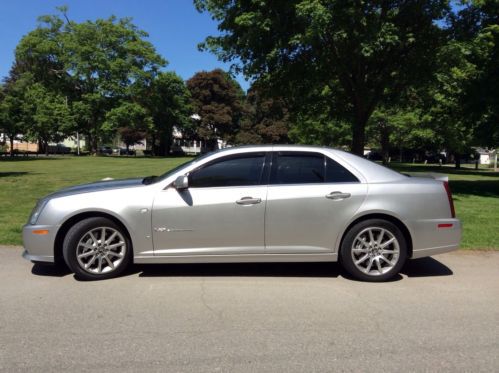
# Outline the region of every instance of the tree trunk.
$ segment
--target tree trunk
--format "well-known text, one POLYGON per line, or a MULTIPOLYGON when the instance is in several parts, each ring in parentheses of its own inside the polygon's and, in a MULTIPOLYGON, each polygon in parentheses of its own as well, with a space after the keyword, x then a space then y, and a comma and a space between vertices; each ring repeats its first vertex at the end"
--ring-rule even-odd
POLYGON ((13 157, 14 155, 14 137, 12 136, 9 137, 10 143, 10 156, 13 157))
POLYGON ((378 124, 380 133, 380 141, 382 156, 382 161, 384 165, 388 165, 389 151, 389 129, 387 124, 385 120, 381 120, 378 124))
POLYGON ((352 153, 360 156, 364 156, 365 134, 365 129, 368 117, 365 115, 358 115, 355 120, 353 124, 352 143, 352 150, 351 148, 352 153))
POLYGON ((460 169, 461 167, 461 154, 457 153, 455 153, 455 167, 456 169, 460 169))
POLYGON ((151 155, 154 156, 156 155, 156 136, 154 132, 151 136, 151 155))
POLYGON ((97 152, 97 138, 98 137, 94 136, 93 135, 91 145, 91 149, 92 153, 96 154, 97 152))
POLYGON ((167 156, 167 140, 166 140, 164 135, 161 135, 159 140, 158 153, 159 156, 167 156))

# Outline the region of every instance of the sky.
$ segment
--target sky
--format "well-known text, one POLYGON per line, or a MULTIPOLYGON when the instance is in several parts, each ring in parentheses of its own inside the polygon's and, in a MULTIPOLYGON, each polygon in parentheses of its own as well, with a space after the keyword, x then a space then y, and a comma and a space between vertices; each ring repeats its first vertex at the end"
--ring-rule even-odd
MULTIPOLYGON (((6 77, 14 59, 14 49, 21 38, 37 26, 37 18, 41 15, 57 13, 56 6, 67 5, 69 8, 68 15, 71 20, 78 22, 100 18, 106 18, 113 14, 119 17, 133 17, 133 23, 149 34, 148 40, 154 45, 159 54, 163 56, 169 63, 166 70, 175 72, 185 79, 192 77, 197 71, 221 68, 228 71, 229 65, 221 62, 210 52, 200 52, 197 48, 198 43, 204 40, 206 36, 218 34, 216 22, 211 19, 209 14, 197 12, 191 0, 14 0, 0 0, 0 78, 6 77)), ((245 91, 249 88, 249 83, 241 76, 235 77, 245 91)))

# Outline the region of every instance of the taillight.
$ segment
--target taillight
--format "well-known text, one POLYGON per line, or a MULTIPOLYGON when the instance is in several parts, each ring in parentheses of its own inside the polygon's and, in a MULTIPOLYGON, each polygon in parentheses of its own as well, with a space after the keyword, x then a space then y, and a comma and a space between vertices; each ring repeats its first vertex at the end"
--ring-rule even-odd
POLYGON ((455 218, 455 210, 451 192, 448 181, 444 181, 443 184, 447 194, 448 200, 452 218, 455 218))

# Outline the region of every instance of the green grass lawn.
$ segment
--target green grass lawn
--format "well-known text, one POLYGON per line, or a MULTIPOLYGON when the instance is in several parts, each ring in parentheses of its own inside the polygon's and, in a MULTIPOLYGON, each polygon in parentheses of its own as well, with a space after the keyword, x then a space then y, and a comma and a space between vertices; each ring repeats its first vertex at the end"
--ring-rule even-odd
MULTIPOLYGON (((0 158, 0 244, 21 245, 21 229, 37 199, 47 194, 67 186, 95 181, 108 177, 118 178, 135 177, 160 174, 189 159, 187 158, 148 158, 104 157, 77 157, 66 156, 47 158, 27 158, 19 157, 14 159, 0 158)), ((462 247, 468 249, 499 249, 499 174, 484 170, 477 171, 469 169, 456 170, 449 167, 441 167, 393 163, 392 167, 400 171, 413 173, 422 172, 436 172, 448 174, 454 197, 457 216, 462 220, 464 228, 462 247)))

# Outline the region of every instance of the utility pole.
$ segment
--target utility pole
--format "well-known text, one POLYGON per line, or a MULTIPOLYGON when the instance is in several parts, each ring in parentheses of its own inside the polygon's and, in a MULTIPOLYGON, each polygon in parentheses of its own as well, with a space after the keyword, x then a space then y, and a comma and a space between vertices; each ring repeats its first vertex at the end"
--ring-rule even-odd
POLYGON ((77 154, 79 157, 80 153, 80 142, 79 133, 77 130, 76 134, 77 140, 77 154))

